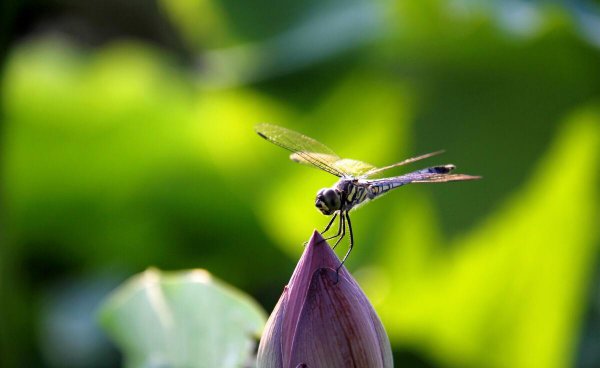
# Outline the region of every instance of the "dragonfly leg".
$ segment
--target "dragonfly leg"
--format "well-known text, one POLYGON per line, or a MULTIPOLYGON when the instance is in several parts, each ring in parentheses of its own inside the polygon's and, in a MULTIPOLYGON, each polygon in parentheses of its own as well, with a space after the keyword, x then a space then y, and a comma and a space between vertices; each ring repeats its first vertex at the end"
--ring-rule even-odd
POLYGON ((351 252, 353 248, 353 244, 354 242, 353 237, 353 233, 349 215, 347 211, 345 214, 346 221, 347 220, 350 238, 349 248, 348 250, 337 269, 336 272, 339 272, 339 270, 343 265, 351 252))
POLYGON ((328 240, 333 239, 339 237, 342 233, 343 220, 343 216, 340 216, 340 219, 337 233, 335 235, 325 238, 325 240, 328 240))
POLYGON ((334 244, 332 248, 333 249, 335 249, 342 239, 344 238, 345 234, 346 227, 345 222, 345 218, 343 213, 340 213, 340 229, 337 234, 336 237, 339 236, 339 237, 334 244))
POLYGON ((337 217, 338 216, 338 212, 336 212, 326 227, 321 233, 322 234, 326 233, 330 228, 333 223, 337 217))

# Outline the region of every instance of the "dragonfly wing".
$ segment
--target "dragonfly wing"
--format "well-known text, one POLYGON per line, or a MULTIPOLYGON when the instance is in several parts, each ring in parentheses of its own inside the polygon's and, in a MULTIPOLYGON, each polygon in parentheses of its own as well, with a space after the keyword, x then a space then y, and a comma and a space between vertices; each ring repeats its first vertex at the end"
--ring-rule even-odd
POLYGON ((333 164, 336 168, 344 172, 349 174, 354 177, 361 177, 372 170, 376 168, 372 165, 361 161, 345 158, 347 159, 341 159, 337 161, 333 164))
POLYGON ((287 150, 292 152, 291 159, 297 162, 310 165, 340 177, 350 174, 335 166, 335 162, 339 161, 340 157, 335 154, 331 149, 314 139, 297 132, 278 126, 264 123, 266 124, 260 124, 255 127, 256 132, 263 138, 287 150))
POLYGON ((411 181, 413 183, 435 183, 444 182, 459 181, 474 180, 481 179, 481 176, 475 176, 463 174, 436 174, 429 176, 424 176, 411 181))
POLYGON ((442 166, 438 166, 420 170, 396 177, 372 180, 371 182, 380 185, 387 185, 393 188, 394 187, 410 183, 433 183, 457 181, 476 180, 482 178, 479 176, 475 176, 463 174, 451 174, 450 172, 455 168, 454 165, 446 165, 442 166))
POLYGON ((422 155, 415 157, 409 158, 397 163, 383 167, 378 168, 376 166, 362 174, 362 178, 367 178, 380 173, 386 170, 421 160, 440 154, 444 152, 444 149, 439 151, 433 152, 422 155))
MULTIPOLYGON (((337 156, 324 153, 310 152, 306 152, 310 157, 327 163, 332 166, 334 166, 335 162, 341 159, 337 156)), ((305 159, 303 155, 301 155, 299 151, 294 153, 290 154, 290 159, 295 162, 302 164, 309 165, 314 165, 312 162, 305 159)))
MULTIPOLYGON (((363 176, 366 173, 375 168, 373 165, 360 161, 351 159, 340 159, 336 156, 332 156, 325 154, 311 152, 309 157, 316 157, 329 163, 329 165, 341 172, 346 176, 359 177, 363 176)), ((293 161, 304 164, 313 165, 313 164, 297 153, 294 153, 289 156, 293 161)))

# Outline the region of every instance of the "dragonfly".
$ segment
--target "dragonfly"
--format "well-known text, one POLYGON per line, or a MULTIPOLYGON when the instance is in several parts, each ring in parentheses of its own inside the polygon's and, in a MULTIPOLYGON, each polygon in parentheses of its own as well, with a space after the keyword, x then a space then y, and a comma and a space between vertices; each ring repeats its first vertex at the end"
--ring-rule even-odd
POLYGON ((348 249, 337 270, 341 268, 352 251, 354 244, 354 238, 349 212, 387 193, 391 190, 410 183, 435 183, 474 180, 482 177, 463 174, 451 174, 456 165, 450 164, 434 166, 396 176, 376 179, 372 177, 390 169, 418 161, 443 153, 445 151, 438 151, 414 157, 383 167, 377 167, 361 161, 341 157, 321 142, 295 131, 275 125, 265 123, 256 125, 255 131, 264 139, 291 152, 290 157, 293 161, 315 167, 340 178, 332 187, 320 189, 317 193, 315 203, 316 208, 324 215, 333 216, 321 234, 325 234, 339 216, 338 232, 334 235, 326 238, 328 240, 337 238, 334 244, 333 249, 338 245, 348 231, 350 237, 348 249))

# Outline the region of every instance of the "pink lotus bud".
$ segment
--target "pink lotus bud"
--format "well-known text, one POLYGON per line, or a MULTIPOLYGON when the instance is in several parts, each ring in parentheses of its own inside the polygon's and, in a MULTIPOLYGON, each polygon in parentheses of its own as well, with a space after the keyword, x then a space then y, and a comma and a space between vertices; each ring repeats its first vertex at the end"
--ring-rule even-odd
POLYGON ((319 232, 315 231, 308 244, 290 280, 269 319, 259 345, 257 362, 259 368, 345 368, 350 367, 371 368, 392 367, 393 363, 390 344, 382 324, 366 296, 346 269, 342 267, 339 271, 339 279, 336 270, 340 261, 319 232))

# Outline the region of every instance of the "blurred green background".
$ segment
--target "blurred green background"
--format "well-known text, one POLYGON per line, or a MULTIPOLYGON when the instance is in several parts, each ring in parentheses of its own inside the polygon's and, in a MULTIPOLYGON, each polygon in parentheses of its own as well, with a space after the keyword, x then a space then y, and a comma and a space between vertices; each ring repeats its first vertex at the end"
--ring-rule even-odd
POLYGON ((445 148, 446 153, 422 164, 455 163, 459 172, 484 176, 483 181, 405 187, 353 214, 356 247, 347 265, 367 292, 388 329, 397 367, 512 367, 519 368, 600 367, 600 181, 600 2, 435 0, 409 1, 328 0, 324 1, 138 0, 101 2, 10 0, 1 4, 1 66, 0 367, 119 367, 121 356, 96 326, 95 313, 104 296, 126 278, 150 266, 171 270, 201 267, 255 297, 268 312, 273 308, 313 228, 323 228, 328 221, 313 207, 315 191, 336 181, 333 176, 289 162, 286 152, 262 140, 252 131, 255 123, 270 122, 301 131, 324 142, 341 155, 383 166, 411 156, 445 148))

